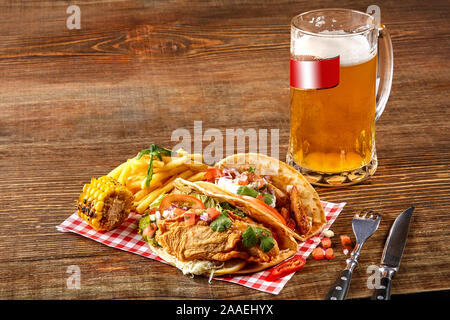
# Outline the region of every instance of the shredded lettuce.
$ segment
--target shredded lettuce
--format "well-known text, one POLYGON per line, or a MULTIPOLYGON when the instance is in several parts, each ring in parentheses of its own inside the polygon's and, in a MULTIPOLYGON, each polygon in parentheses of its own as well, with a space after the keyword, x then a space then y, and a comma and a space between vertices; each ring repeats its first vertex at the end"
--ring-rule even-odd
POLYGON ((195 193, 190 194, 190 195, 199 199, 203 203, 206 208, 212 208, 216 207, 216 201, 211 197, 204 195, 196 193, 195 193))
POLYGON ((166 193, 163 193, 153 201, 149 206, 150 209, 157 208, 159 207, 162 201, 162 200, 166 195, 166 193))

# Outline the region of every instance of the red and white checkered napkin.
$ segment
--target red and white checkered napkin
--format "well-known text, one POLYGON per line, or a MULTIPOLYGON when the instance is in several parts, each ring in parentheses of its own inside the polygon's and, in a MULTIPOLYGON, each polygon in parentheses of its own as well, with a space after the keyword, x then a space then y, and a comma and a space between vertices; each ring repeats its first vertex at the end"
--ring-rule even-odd
MULTIPOLYGON (((58 226, 56 227, 58 231, 65 232, 73 232, 102 243, 108 246, 137 254, 166 263, 166 262, 153 253, 146 242, 142 241, 140 236, 137 232, 140 215, 135 215, 131 214, 123 224, 114 230, 107 232, 99 232, 92 228, 74 213, 58 226)), ((270 272, 271 268, 254 274, 229 277, 216 277, 213 279, 231 282, 268 293, 278 294, 293 275, 293 273, 273 281, 266 281, 264 280, 270 272)), ((346 203, 338 203, 338 204, 322 201, 322 205, 326 214, 327 222, 326 227, 322 230, 327 230, 339 215, 346 203)), ((323 234, 321 233, 316 236, 299 245, 299 249, 296 255, 299 255, 306 259, 315 247, 319 244, 323 234)))

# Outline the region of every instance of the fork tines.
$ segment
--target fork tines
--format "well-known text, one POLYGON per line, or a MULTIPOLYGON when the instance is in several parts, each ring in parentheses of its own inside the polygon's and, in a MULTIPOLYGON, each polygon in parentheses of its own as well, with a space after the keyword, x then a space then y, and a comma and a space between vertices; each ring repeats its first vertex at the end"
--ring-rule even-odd
POLYGON ((380 214, 370 209, 364 209, 359 213, 355 214, 355 218, 364 219, 373 219, 375 220, 380 218, 380 214))

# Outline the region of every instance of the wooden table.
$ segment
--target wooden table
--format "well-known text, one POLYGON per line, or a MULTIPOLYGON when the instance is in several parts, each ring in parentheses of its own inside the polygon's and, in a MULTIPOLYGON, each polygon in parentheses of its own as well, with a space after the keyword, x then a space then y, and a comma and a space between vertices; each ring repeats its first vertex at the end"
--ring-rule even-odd
MULTIPOLYGON (((364 11, 372 1, 301 1, 229 1, 80 1, 81 29, 67 30, 67 1, 11 2, 0 4, 0 164, 1 168, 0 191, 0 299, 195 298, 222 299, 322 299, 344 264, 345 256, 338 249, 336 259, 329 261, 308 261, 303 271, 295 275, 279 295, 275 296, 232 284, 184 276, 176 269, 139 256, 110 248, 77 235, 57 232, 55 227, 74 211, 74 203, 84 183, 92 177, 104 174, 151 143, 172 147, 171 132, 180 127, 193 132, 194 120, 201 120, 204 128, 254 128, 279 129, 281 158, 287 151, 289 121, 288 117, 290 17, 309 9, 340 6, 364 11), (78 265, 81 270, 81 290, 69 290, 66 285, 69 265, 78 265)), ((449 36, 448 1, 379 1, 383 21, 391 31, 395 58, 394 82, 387 109, 377 125, 378 170, 375 176, 360 185, 339 189, 317 189, 323 200, 348 203, 332 228, 336 234, 351 234, 351 215, 364 208, 371 208, 386 214, 377 232, 366 244, 349 293, 350 298, 369 297, 371 293, 366 284, 368 266, 379 262, 387 233, 396 215, 411 205, 417 206, 401 267, 393 283, 392 294, 432 291, 450 288, 450 217, 448 204, 450 200, 449 36)))

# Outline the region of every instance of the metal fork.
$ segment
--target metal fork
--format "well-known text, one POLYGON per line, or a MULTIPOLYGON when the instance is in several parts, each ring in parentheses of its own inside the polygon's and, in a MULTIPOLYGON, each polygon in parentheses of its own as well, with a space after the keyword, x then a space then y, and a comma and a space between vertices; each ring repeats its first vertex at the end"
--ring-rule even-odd
POLYGON ((363 245, 368 238, 376 231, 380 223, 381 216, 370 210, 363 210, 360 214, 356 214, 353 219, 352 224, 353 231, 356 237, 356 244, 351 253, 350 258, 346 260, 347 264, 346 268, 342 272, 328 293, 325 299, 328 300, 343 300, 347 295, 350 285, 352 273, 358 262, 358 258, 363 245))

